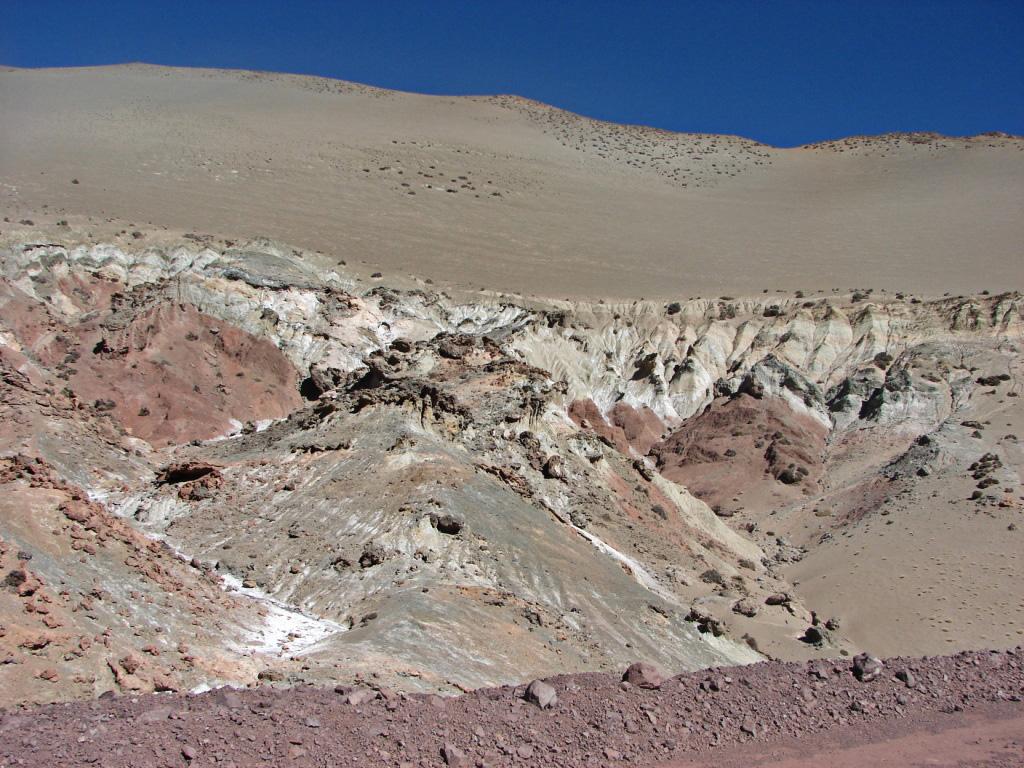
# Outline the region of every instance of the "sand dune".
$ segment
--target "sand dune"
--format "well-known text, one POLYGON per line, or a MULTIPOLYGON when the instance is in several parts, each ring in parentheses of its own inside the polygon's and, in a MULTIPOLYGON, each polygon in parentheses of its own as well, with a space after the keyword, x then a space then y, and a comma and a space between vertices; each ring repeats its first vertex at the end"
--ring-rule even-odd
POLYGON ((259 233, 393 276, 412 274, 444 283, 551 296, 663 297, 860 287, 934 293, 1024 288, 1024 140, 998 135, 953 139, 924 134, 857 138, 794 149, 778 149, 735 137, 681 134, 599 122, 516 97, 440 97, 394 92, 324 78, 127 65, 101 68, 0 71, 0 200, 5 232, 22 219, 49 224, 64 218, 97 236, 133 225, 240 238, 259 233))

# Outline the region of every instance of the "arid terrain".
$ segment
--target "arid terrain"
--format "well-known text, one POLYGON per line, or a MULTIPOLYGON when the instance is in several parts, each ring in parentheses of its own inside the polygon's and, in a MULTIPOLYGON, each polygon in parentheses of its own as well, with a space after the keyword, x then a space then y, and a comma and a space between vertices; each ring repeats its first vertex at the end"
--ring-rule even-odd
POLYGON ((1023 356, 1024 140, 999 134, 968 138, 897 134, 782 150, 731 137, 682 135, 602 123, 514 97, 430 98, 314 78, 133 66, 79 70, 0 71, 0 707, 0 765, 511 765, 801 765, 820 752, 838 765, 905 765, 935 738, 953 765, 1019 765, 1024 628, 1023 356), (657 692, 618 681, 639 660, 677 676, 657 692), (561 703, 548 709, 522 686, 533 679, 552 682, 561 703), (895 658, 865 677, 862 654, 895 658))
POLYGON ((480 689, 454 698, 365 687, 235 691, 226 689, 189 696, 120 697, 9 714, 0 721, 0 759, 12 765, 207 766, 485 766, 652 766, 663 768, 766 766, 808 767, 821 765, 824 756, 838 768, 927 766, 1015 768, 1024 756, 1024 709, 1019 692, 1024 682, 1024 649, 1004 653, 980 652, 933 659, 889 659, 872 674, 851 671, 850 663, 760 664, 664 678, 657 669, 629 669, 624 677, 598 674, 558 676, 548 683, 480 689))
POLYGON ((64 221, 99 238, 152 227, 245 240, 260 235, 346 261, 350 268, 459 285, 560 298, 658 298, 759 294, 763 289, 815 291, 857 287, 933 293, 1024 288, 1024 141, 1000 134, 961 138, 916 133, 854 138, 783 150, 738 137, 674 133, 596 121, 513 96, 453 98, 394 92, 335 80, 262 73, 127 65, 63 70, 0 70, 0 203, 13 219, 64 221))

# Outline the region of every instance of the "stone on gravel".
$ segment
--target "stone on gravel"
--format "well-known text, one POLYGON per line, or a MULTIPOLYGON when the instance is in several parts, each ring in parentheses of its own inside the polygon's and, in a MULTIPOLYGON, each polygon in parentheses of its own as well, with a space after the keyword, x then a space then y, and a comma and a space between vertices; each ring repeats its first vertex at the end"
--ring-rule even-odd
POLYGON ((242 699, 238 692, 228 687, 223 687, 216 690, 211 697, 213 701, 219 705, 228 709, 239 709, 243 707, 242 699))
POLYGON ((469 768, 470 762, 464 752, 450 742, 446 742, 441 749, 441 755, 447 765, 453 768, 469 768))
POLYGON ((874 680, 881 675, 883 667, 881 660, 866 653, 861 653, 854 657, 853 662, 853 672, 856 678, 862 682, 869 682, 874 680))
POLYGON ((659 689, 667 677, 657 668, 653 665, 645 662, 636 662, 629 667, 623 675, 622 680, 636 687, 648 689, 659 689))
POLYGON ((526 700, 537 705, 540 709, 546 709, 552 707, 557 704, 557 693, 553 686, 541 680, 533 680, 526 689, 525 696, 526 700))
POLYGON ((378 691, 368 688, 358 688, 347 695, 346 701, 349 705, 356 706, 360 706, 368 702, 376 699, 378 695, 378 691))
POLYGON ((916 681, 912 673, 907 668, 902 668, 896 672, 896 678, 903 682, 907 688, 914 688, 916 684, 916 681))

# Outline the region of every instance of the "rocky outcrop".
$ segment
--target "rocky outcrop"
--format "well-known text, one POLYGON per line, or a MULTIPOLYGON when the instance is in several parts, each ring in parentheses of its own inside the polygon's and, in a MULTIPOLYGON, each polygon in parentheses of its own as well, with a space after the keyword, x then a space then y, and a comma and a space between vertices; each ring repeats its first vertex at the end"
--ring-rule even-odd
MULTIPOLYGON (((941 433, 977 386, 1014 387, 992 367, 1013 355, 1022 330, 1017 295, 926 302, 762 299, 617 304, 552 303, 367 286, 339 272, 318 271, 298 253, 264 242, 226 251, 198 248, 124 250, 107 246, 21 246, 2 254, 0 349, 6 438, 29 463, 38 459, 124 528, 166 543, 193 579, 229 589, 230 615, 186 655, 209 661, 210 680, 351 682, 372 672, 391 685, 439 692, 561 672, 617 669, 640 655, 671 671, 754 660, 763 652, 799 657, 848 647, 840 630, 819 648, 798 641, 813 616, 786 580, 784 567, 803 558, 812 544, 776 535, 769 519, 779 509, 827 508, 837 493, 883 477, 904 480, 950 459, 951 449, 910 450, 921 435, 941 433), (246 627, 240 644, 227 640, 236 626, 246 627), (785 606, 766 602, 787 593, 785 606)), ((13 593, 55 578, 30 566, 10 567, 13 593)), ((155 672, 145 685, 187 685, 203 676, 168 667, 155 672)), ((124 635, 111 679, 130 674, 118 658, 158 658, 124 635)), ((152 600, 178 600, 176 582, 156 579, 152 600)), ((40 542, 6 523, 4 540, 40 542)), ((71 527, 74 552, 97 545, 71 527)), ((170 621, 167 636, 183 643, 187 628, 170 621)), ((14 474, 4 483, 18 490, 31 479, 14 474)), ((85 582, 85 570, 58 577, 85 582)))

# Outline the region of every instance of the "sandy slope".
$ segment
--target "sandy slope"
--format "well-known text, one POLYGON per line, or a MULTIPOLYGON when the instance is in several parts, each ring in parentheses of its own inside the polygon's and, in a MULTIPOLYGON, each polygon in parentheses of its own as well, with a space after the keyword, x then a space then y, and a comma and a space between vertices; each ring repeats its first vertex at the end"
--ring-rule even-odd
POLYGON ((398 93, 314 78, 127 65, 108 68, 0 71, 0 210, 12 221, 79 221, 96 235, 136 224, 237 236, 259 233, 389 273, 412 273, 444 282, 547 295, 657 297, 859 286, 932 293, 1024 287, 1024 141, 990 136, 964 140, 899 135, 780 151, 739 138, 683 135, 595 122, 514 97, 448 98, 398 93))

